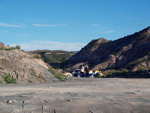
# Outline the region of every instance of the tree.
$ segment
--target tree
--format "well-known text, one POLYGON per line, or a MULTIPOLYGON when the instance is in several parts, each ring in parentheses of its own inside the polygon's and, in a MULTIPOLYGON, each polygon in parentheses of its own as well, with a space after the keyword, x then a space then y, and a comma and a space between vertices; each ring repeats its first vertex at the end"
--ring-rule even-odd
POLYGON ((20 45, 16 45, 16 49, 20 50, 21 49, 20 45))
POLYGON ((0 42, 0 48, 3 48, 4 46, 4 44, 0 42))

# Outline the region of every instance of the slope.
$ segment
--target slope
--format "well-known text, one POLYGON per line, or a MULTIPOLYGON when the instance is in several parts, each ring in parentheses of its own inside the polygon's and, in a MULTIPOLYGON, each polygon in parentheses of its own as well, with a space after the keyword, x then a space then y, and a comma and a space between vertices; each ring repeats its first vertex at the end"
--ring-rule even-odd
POLYGON ((73 70, 79 67, 79 65, 83 64, 84 65, 88 64, 91 69, 98 70, 110 70, 115 69, 117 70, 125 68, 129 70, 136 71, 140 68, 143 67, 146 69, 148 69, 150 68, 150 64, 149 60, 150 56, 150 27, 135 33, 131 35, 129 35, 114 41, 108 41, 105 39, 99 39, 91 41, 91 42, 80 51, 72 57, 65 63, 67 71, 68 70, 73 70))
POLYGON ((4 46, 3 45, 0 49, 0 81, 3 83, 9 83, 9 81, 5 79, 7 78, 10 79, 15 79, 18 81, 16 82, 21 84, 30 83, 41 83, 53 81, 55 79, 54 75, 49 72, 47 66, 42 60, 33 58, 33 56, 32 56, 27 53, 17 49, 4 46))

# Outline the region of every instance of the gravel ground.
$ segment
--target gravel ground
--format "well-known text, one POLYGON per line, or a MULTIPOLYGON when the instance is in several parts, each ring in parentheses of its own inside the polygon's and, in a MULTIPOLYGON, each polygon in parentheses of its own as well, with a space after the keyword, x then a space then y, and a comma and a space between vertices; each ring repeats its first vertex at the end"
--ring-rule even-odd
POLYGON ((72 78, 67 82, 55 82, 47 84, 35 85, 36 84, 24 85, 0 85, 0 113, 150 113, 150 79, 130 79, 108 78, 72 78))

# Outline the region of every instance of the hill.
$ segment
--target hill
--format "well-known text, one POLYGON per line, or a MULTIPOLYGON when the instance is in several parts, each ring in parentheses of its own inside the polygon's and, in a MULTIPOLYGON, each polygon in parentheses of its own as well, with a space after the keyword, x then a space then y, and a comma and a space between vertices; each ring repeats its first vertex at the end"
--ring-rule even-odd
POLYGON ((95 40, 93 40, 88 44, 80 51, 75 55, 72 57, 65 63, 67 71, 68 70, 73 70, 79 67, 79 65, 84 65, 88 64, 91 69, 96 70, 101 70, 105 71, 112 70, 117 70, 126 69, 127 71, 131 71, 133 72, 141 70, 149 70, 150 68, 150 27, 147 28, 142 30, 131 35, 129 35, 114 41, 107 41, 106 39, 102 38, 95 40))
POLYGON ((33 56, 28 54, 29 53, 24 52, 20 50, 16 47, 14 48, 7 46, 6 46, 2 43, 0 43, 0 83, 18 83, 22 84, 29 83, 41 83, 53 81, 55 79, 53 74, 51 74, 48 70, 48 68, 46 64, 40 59, 33 58, 33 56))
POLYGON ((43 59, 45 62, 54 67, 61 67, 62 62, 63 63, 76 53, 77 52, 71 52, 59 50, 52 50, 54 51, 50 50, 37 50, 35 51, 31 51, 28 53, 34 54, 35 57, 39 57, 43 59))

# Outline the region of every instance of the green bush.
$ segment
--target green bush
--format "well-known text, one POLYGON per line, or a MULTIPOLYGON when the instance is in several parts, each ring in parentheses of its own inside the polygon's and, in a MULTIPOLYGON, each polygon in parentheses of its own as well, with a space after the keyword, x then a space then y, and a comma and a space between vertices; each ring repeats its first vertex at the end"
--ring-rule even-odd
POLYGON ((3 83, 0 79, 0 84, 2 84, 3 83))
POLYGON ((34 53, 33 58, 40 59, 41 59, 41 55, 39 54, 35 54, 34 53))
POLYGON ((17 83, 16 79, 12 78, 9 74, 6 74, 4 77, 4 81, 8 84, 16 84, 17 83))
POLYGON ((15 48, 19 50, 21 49, 21 46, 20 45, 16 45, 16 47, 15 48))
POLYGON ((4 70, 4 68, 2 67, 0 67, 0 70, 4 70))
POLYGON ((4 50, 9 51, 17 49, 20 50, 21 49, 20 45, 16 45, 16 47, 4 47, 6 46, 0 47, 0 50, 4 50))
POLYGON ((0 50, 4 50, 9 51, 17 49, 13 47, 9 47, 11 48, 0 48, 0 50))
POLYGON ((127 69, 122 69, 120 72, 121 75, 125 75, 128 71, 127 69))
POLYGON ((62 75, 64 74, 59 73, 56 69, 55 69, 51 67, 49 67, 49 71, 53 74, 55 75, 55 77, 61 81, 66 81, 68 79, 62 75))
POLYGON ((67 79, 67 78, 62 76, 61 74, 58 74, 54 76, 59 79, 61 81, 66 81, 67 79))
POLYGON ((143 71, 147 70, 147 68, 143 66, 139 67, 138 67, 137 71, 143 71))
POLYGON ((30 83, 34 82, 32 80, 28 80, 29 84, 30 83))
POLYGON ((109 70, 105 72, 104 75, 107 75, 104 77, 107 77, 115 73, 117 73, 117 70, 109 70))

